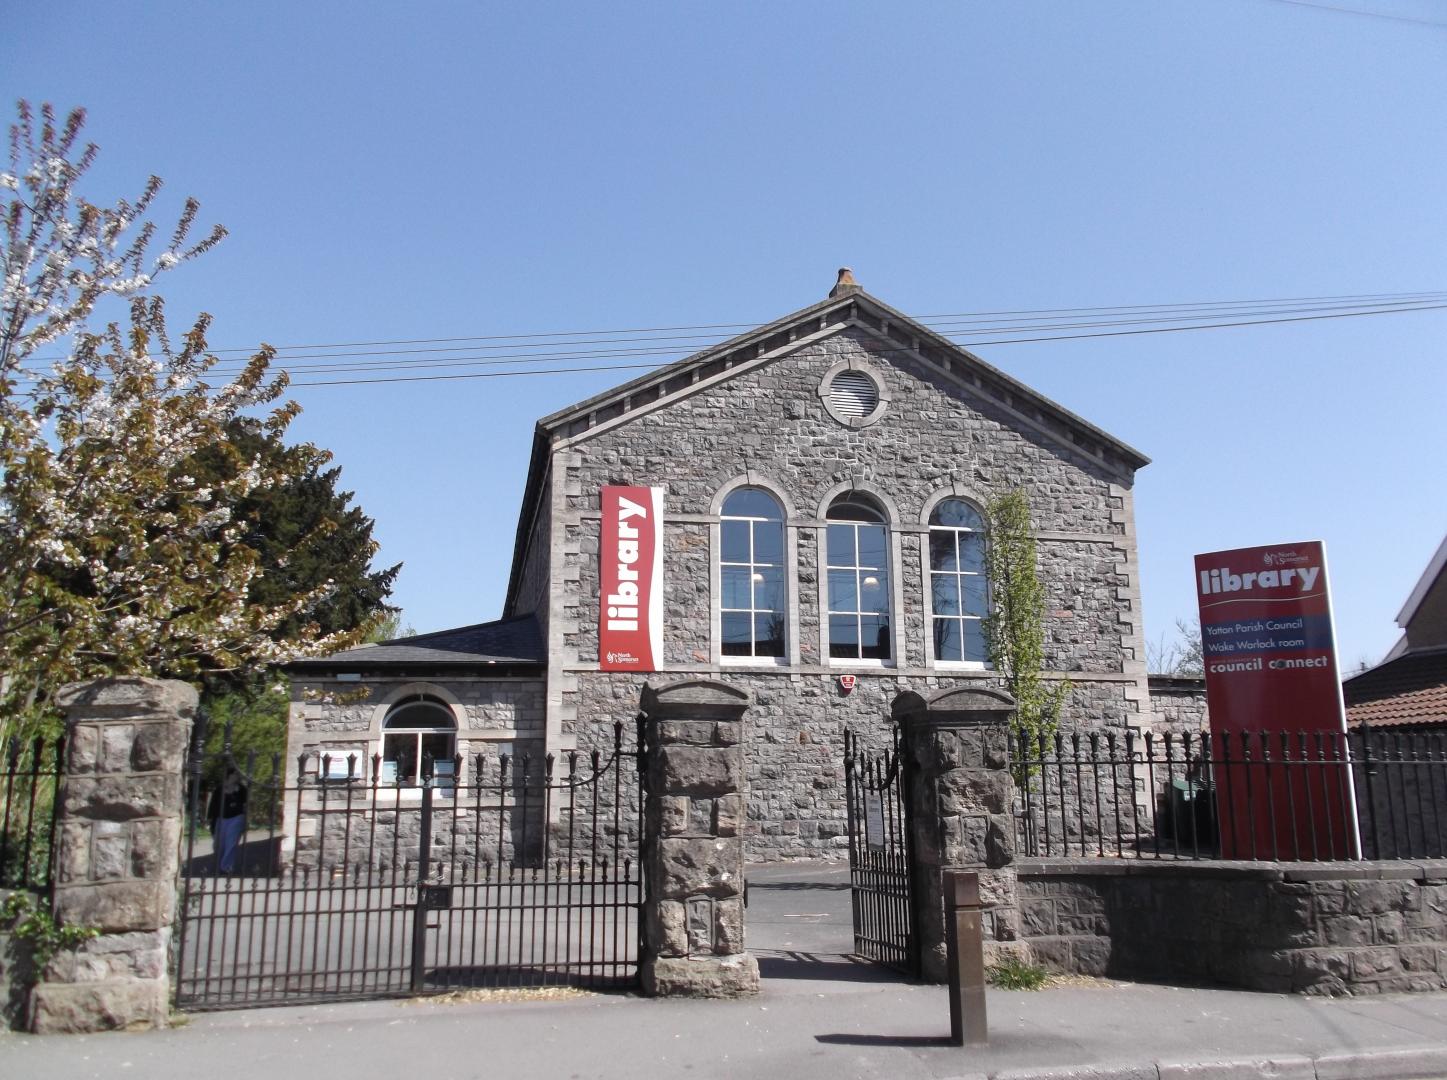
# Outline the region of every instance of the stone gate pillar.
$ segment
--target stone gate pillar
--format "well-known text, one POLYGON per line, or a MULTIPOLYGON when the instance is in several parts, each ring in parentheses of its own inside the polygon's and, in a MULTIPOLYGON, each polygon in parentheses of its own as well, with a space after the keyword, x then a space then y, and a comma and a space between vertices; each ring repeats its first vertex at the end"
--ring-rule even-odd
POLYGON ((650 995, 722 997, 756 993, 760 987, 757 963, 744 949, 744 857, 742 832, 746 803, 741 723, 750 699, 747 693, 712 680, 691 680, 659 686, 646 685, 642 700, 648 749, 645 779, 644 872, 649 889, 640 953, 643 990, 650 995))
POLYGON ((30 1027, 37 1033, 166 1027, 170 1000, 169 961, 176 906, 185 755, 198 693, 185 683, 138 678, 104 678, 69 685, 56 698, 66 715, 67 757, 58 795, 53 910, 63 925, 96 927, 101 934, 73 952, 56 955, 31 994, 30 1027))
POLYGON ((986 907, 984 926, 987 956, 1018 949, 1014 824, 1011 814, 1014 784, 1008 766, 1008 731, 1015 704, 1008 694, 988 688, 951 688, 925 697, 913 692, 902 693, 893 702, 892 717, 902 728, 912 829, 912 885, 915 902, 914 916, 923 978, 942 983, 946 977, 945 915, 941 875, 946 868, 978 871, 981 897, 986 907))

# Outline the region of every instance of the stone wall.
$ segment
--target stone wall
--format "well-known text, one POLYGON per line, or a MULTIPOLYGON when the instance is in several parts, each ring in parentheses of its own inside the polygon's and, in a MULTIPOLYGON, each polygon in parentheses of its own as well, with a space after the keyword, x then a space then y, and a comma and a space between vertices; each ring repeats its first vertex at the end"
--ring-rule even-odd
POLYGON ((361 770, 370 775, 371 755, 380 752, 381 726, 390 703, 415 694, 428 694, 452 705, 457 721, 457 752, 464 757, 464 779, 476 753, 495 758, 500 754, 541 756, 545 731, 545 687, 543 679, 468 677, 451 676, 428 679, 377 676, 353 681, 300 677, 292 679, 288 747, 288 769, 294 774, 298 754, 358 755, 361 770))
POLYGON ((1170 733, 1178 735, 1188 734, 1195 736, 1207 729, 1208 715, 1204 678, 1151 675, 1149 679, 1150 707, 1156 719, 1155 730, 1170 733))
POLYGON ((553 478, 550 471, 541 481, 535 519, 529 524, 529 534, 527 540, 527 556, 522 566, 509 614, 537 613, 543 641, 548 641, 551 586, 552 506, 553 478))
POLYGON ((1146 727, 1151 721, 1143 659, 1130 477, 1038 432, 1000 403, 883 344, 862 329, 848 329, 609 429, 582 433, 552 454, 557 521, 551 531, 554 590, 550 656, 550 745, 590 745, 615 719, 633 716, 645 677, 597 672, 598 490, 606 483, 666 486, 664 539, 664 674, 713 678, 748 692, 754 701, 745 722, 749 788, 748 857, 762 859, 845 855, 842 730, 852 726, 866 744, 883 740, 891 700, 905 690, 927 695, 948 687, 1000 686, 991 673, 936 665, 928 654, 926 506, 946 493, 982 503, 1018 484, 1028 491, 1038 532, 1040 571, 1046 590, 1046 661, 1055 677, 1072 679, 1068 722, 1094 728, 1146 727), (741 478, 774 491, 784 504, 794 567, 788 578, 789 656, 785 665, 740 665, 718 657, 711 575, 718 491, 741 478), (831 491, 854 483, 892 505, 894 666, 830 664, 821 635, 820 550, 824 528, 818 509, 831 491), (881 419, 866 428, 847 427, 828 416, 817 391, 829 367, 845 358, 877 374, 891 400, 881 419), (837 681, 844 671, 858 676, 857 688, 846 697, 837 681))
POLYGON ((1447 989, 1447 862, 1386 862, 1319 864, 1126 862, 1119 860, 1056 860, 1018 862, 1022 931, 1037 961, 1053 971, 1178 983, 1209 983, 1260 991, 1334 995, 1447 989))
MULTIPOLYGON (((889 744, 891 703, 900 692, 913 691, 925 697, 951 687, 996 686, 991 675, 959 676, 880 674, 860 678, 854 692, 845 695, 835 675, 744 672, 726 669, 711 677, 749 693, 753 701, 744 719, 744 739, 749 798, 745 837, 751 862, 799 858, 847 858, 847 834, 843 758, 843 731, 852 726, 863 746, 881 748, 889 744)), ((565 733, 581 746, 611 744, 611 720, 633 718, 647 675, 589 672, 576 675, 578 709, 583 716, 566 724, 565 733)), ((1072 683, 1070 715, 1080 717, 1127 717, 1132 706, 1122 683, 1072 683)))

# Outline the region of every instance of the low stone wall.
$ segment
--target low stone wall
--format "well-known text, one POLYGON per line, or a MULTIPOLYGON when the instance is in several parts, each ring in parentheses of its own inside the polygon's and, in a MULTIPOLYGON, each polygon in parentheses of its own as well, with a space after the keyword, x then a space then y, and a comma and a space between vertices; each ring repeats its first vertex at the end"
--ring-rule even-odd
POLYGON ((1279 863, 1170 863, 1075 859, 1019 862, 1018 893, 1023 934, 1037 962, 1054 971, 1173 982, 1212 983, 1259 991, 1335 995, 1447 989, 1447 862, 1279 863))

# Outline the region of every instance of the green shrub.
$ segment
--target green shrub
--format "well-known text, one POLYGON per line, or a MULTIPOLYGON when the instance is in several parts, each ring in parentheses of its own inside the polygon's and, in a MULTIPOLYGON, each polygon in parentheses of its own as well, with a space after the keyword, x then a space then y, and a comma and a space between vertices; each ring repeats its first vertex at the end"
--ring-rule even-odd
POLYGON ((990 985, 1001 989, 1033 991, 1043 988, 1049 976, 1045 969, 1013 957, 1007 957, 999 962, 988 967, 986 973, 987 980, 990 985))

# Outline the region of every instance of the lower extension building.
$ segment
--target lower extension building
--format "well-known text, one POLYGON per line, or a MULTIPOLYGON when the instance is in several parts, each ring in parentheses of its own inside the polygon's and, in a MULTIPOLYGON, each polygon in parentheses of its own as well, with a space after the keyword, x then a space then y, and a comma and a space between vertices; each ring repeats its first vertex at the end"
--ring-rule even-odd
POLYGON ((1049 679, 1071 682, 1063 722, 1066 729, 1150 729, 1155 722, 1145 664, 1132 493, 1135 471, 1149 462, 1140 453, 865 292, 843 271, 827 299, 542 419, 537 425, 502 619, 292 663, 291 759, 354 756, 386 786, 416 786, 425 760, 462 762, 451 782, 464 788, 478 755, 540 758, 611 745, 615 721, 631 726, 645 684, 709 677, 746 691, 747 843, 756 860, 841 853, 846 833, 842 739, 847 727, 877 746, 884 741, 895 696, 962 685, 1001 685, 988 660, 981 620, 989 610, 983 513, 988 500, 1019 487, 1029 497, 1045 594, 1045 655, 1049 679))

